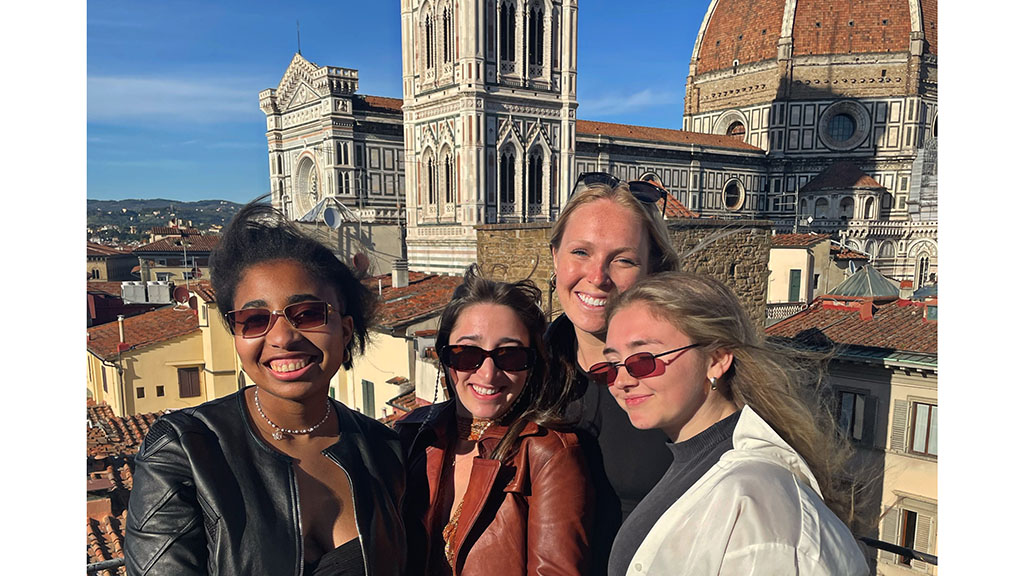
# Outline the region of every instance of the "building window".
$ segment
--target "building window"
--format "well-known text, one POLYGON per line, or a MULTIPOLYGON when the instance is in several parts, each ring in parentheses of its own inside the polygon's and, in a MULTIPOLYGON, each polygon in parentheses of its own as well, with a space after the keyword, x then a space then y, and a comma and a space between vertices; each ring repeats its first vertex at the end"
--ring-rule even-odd
POLYGON ((788 302, 798 302, 802 300, 801 295, 801 281, 802 271, 799 269, 790 269, 789 284, 788 302))
POLYGON ((102 383, 102 387, 104 392, 108 392, 108 385, 107 383, 106 370, 102 368, 100 370, 102 383))
POLYGON ((529 155, 528 174, 528 204, 537 205, 541 204, 542 180, 542 172, 543 172, 541 151, 535 150, 529 155))
POLYGON ((528 39, 529 53, 528 60, 530 65, 539 66, 543 65, 543 27, 544 11, 543 6, 540 2, 536 2, 531 6, 529 26, 529 41, 528 39))
POLYGON ((453 54, 452 45, 452 26, 451 5, 445 7, 443 14, 443 61, 447 63, 451 62, 453 54))
POLYGON ((433 53, 434 49, 434 32, 433 19, 432 15, 427 14, 425 21, 425 63, 428 70, 434 67, 434 63, 433 53))
POLYGON ((514 6, 511 2, 502 2, 499 9, 499 37, 500 45, 499 47, 500 59, 506 61, 515 61, 515 14, 516 12, 514 6))
POLYGON ((853 135, 855 127, 855 121, 850 115, 842 113, 833 116, 829 123, 829 136, 836 141, 842 142, 850 139, 853 135))
POLYGON ((827 218, 828 214, 828 201, 823 198, 818 198, 815 202, 814 212, 813 217, 817 219, 827 218))
POLYGON ((745 136, 745 127, 741 121, 735 121, 727 128, 726 135, 737 139, 744 142, 745 136))
POLYGON ((742 207, 744 199, 744 191, 738 179, 731 179, 726 185, 723 194, 724 201, 726 209, 733 211, 739 210, 742 207))
POLYGON ((426 178, 427 180, 426 184, 427 188, 427 199, 428 205, 435 205, 437 202, 436 177, 437 171, 433 156, 427 159, 427 173, 426 178))
POLYGON ((136 389, 137 397, 139 399, 145 398, 145 391, 144 387, 140 387, 136 389))
POLYGON ((172 278, 172 273, 166 272, 156 272, 157 281, 169 282, 172 278))
POLYGON ((90 277, 92 279, 99 279, 100 277, 100 270, 98 269, 94 268, 91 270, 90 277))
POLYGON ((156 396, 159 397, 163 397, 165 394, 164 386, 160 385, 156 386, 156 396))
POLYGON ((177 368, 179 391, 179 398, 185 398, 196 397, 200 396, 199 367, 192 367, 188 368, 177 368))
MULTIPOLYGON (((915 541, 917 533, 918 516, 917 512, 910 510, 904 510, 902 514, 901 529, 901 533, 899 545, 907 548, 914 549, 915 541)), ((907 566, 911 566, 912 556, 900 556, 899 563, 907 566)))
POLYGON ((375 413, 374 388, 374 384, 372 381, 362 380, 363 413, 372 417, 375 413))
POLYGON ((932 456, 937 456, 937 406, 923 403, 912 403, 912 410, 911 437, 910 452, 932 456))
POLYGON ((499 180, 499 202, 502 204, 513 204, 515 196, 515 154, 511 147, 506 147, 501 156, 499 180))
POLYGON ((865 439, 865 420, 866 398, 865 394, 848 391, 840 391, 838 395, 839 401, 837 418, 840 432, 847 438, 853 441, 860 441, 865 439))
POLYGON ((449 153, 444 156, 444 164, 443 168, 444 174, 444 184, 445 200, 446 204, 454 204, 455 200, 454 189, 455 184, 454 165, 451 154, 449 153))
POLYGON ((873 219, 875 215, 875 199, 870 197, 865 199, 863 214, 863 219, 868 220, 873 219))
POLYGON ((854 217, 854 202, 853 198, 849 197, 843 197, 840 202, 840 219, 844 220, 848 220, 854 217))

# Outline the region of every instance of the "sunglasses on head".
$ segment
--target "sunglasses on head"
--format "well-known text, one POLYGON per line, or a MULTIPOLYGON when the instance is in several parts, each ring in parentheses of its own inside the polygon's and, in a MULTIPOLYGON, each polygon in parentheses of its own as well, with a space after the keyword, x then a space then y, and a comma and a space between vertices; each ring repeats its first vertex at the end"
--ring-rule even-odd
POLYGON ((288 305, 281 310, 271 310, 267 308, 247 308, 231 311, 225 315, 230 330, 233 335, 239 335, 245 338, 256 338, 267 334, 279 316, 283 316, 291 326, 300 331, 309 330, 323 326, 327 324, 329 314, 336 310, 330 304, 322 301, 305 301, 288 305))
POLYGON ((513 372, 526 370, 534 364, 535 354, 531 348, 520 346, 499 347, 492 350, 485 350, 476 346, 468 345, 447 345, 442 348, 439 356, 442 363, 458 371, 470 371, 478 369, 486 358, 491 358, 497 368, 504 371, 513 372))
POLYGON ((652 354, 648 352, 640 352, 627 357, 622 363, 606 362, 601 362, 592 366, 588 371, 590 378, 598 382, 603 382, 609 386, 613 385, 617 377, 618 367, 624 367, 628 373, 635 378, 642 378, 648 376, 658 368, 658 364, 668 364, 668 362, 656 359, 666 355, 687 350, 700 345, 695 343, 683 347, 656 354, 652 354))
MULTIPOLYGON (((663 218, 667 207, 667 191, 651 182, 640 180, 627 182, 630 191, 637 200, 644 203, 653 204, 664 198, 665 200, 661 211, 663 218)), ((586 172, 580 174, 569 197, 575 193, 580 184, 587 186, 594 184, 605 184, 612 188, 621 183, 620 179, 610 174, 603 172, 586 172)))

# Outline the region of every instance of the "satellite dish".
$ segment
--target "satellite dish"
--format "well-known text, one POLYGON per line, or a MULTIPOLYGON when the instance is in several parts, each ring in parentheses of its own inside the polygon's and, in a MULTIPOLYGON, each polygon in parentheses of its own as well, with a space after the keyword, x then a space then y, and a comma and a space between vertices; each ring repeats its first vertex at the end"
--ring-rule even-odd
POLYGON ((176 303, 183 304, 187 304, 189 300, 190 295, 189 289, 185 286, 178 286, 174 289, 172 298, 176 303))
POLYGON ((342 220, 342 213, 335 207, 331 206, 324 209, 321 216, 322 219, 325 224, 332 229, 336 230, 341 226, 342 220))

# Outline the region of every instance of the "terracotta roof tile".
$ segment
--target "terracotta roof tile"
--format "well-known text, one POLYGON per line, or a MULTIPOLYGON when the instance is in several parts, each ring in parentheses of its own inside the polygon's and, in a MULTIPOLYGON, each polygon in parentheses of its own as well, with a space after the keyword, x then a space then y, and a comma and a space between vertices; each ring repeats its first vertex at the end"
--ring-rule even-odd
POLYGON ((801 234, 792 233, 788 234, 777 234, 771 237, 771 247, 788 247, 809 248, 823 241, 829 241, 830 237, 827 235, 811 233, 801 234))
POLYGON ((868 260, 871 258, 868 254, 843 246, 838 246, 833 244, 830 248, 830 253, 833 258, 839 260, 868 260))
POLYGON ((121 282, 113 281, 87 281, 86 285, 87 293, 98 293, 121 298, 121 282))
MULTIPOLYGON (((169 306, 124 319, 125 342, 134 350, 199 331, 197 315, 195 310, 176 310, 169 306)), ((88 328, 87 350, 104 359, 116 358, 119 339, 119 322, 110 322, 101 325, 88 328)))
POLYGON ((87 241, 87 256, 130 256, 132 252, 116 247, 107 246, 87 241))
POLYGON ((768 335, 818 343, 825 339, 829 342, 841 345, 937 355, 937 322, 925 320, 925 303, 904 300, 893 300, 884 302, 855 298, 819 298, 814 300, 808 308, 767 328, 768 335))
POLYGON ((357 95, 353 95, 353 107, 355 110, 378 111, 401 113, 402 111, 403 100, 399 98, 384 97, 369 95, 357 95))
POLYGON ((376 293, 379 280, 383 289, 380 298, 381 303, 379 308, 377 326, 390 330, 428 318, 439 313, 450 300, 454 290, 462 281, 462 277, 429 275, 410 271, 409 285, 401 288, 392 288, 390 275, 375 276, 363 280, 364 285, 376 293))
MULTIPOLYGON (((132 253, 183 252, 182 238, 176 237, 168 237, 136 248, 132 253)), ((196 235, 185 238, 185 250, 192 252, 208 252, 214 249, 219 243, 221 237, 217 235, 196 235)))
POLYGON ((183 228, 175 226, 157 226, 150 229, 151 234, 164 236, 171 235, 198 235, 202 232, 195 228, 183 228))
POLYGON ((671 194, 669 194, 664 201, 660 199, 657 203, 659 211, 667 200, 668 205, 664 213, 666 219, 686 218, 691 219, 699 218, 699 214, 691 211, 685 207, 685 205, 671 194))
POLYGON ((679 130, 639 126, 592 121, 578 120, 576 124, 578 134, 597 135, 655 142, 667 142, 737 150, 763 152, 760 148, 746 143, 730 136, 698 133, 679 130))
POLYGON ((884 188, 878 181, 867 175, 855 164, 845 161, 840 161, 833 164, 813 178, 800 191, 807 192, 823 190, 877 189, 884 188))

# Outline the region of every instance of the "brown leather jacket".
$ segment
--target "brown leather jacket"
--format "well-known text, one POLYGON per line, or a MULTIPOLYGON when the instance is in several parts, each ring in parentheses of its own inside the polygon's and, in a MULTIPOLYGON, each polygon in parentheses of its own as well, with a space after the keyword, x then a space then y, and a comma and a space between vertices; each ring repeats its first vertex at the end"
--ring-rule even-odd
MULTIPOLYGON (((474 458, 470 479, 454 539, 456 576, 529 574, 546 575, 587 574, 590 560, 589 537, 592 522, 593 494, 583 453, 574 434, 555 431, 529 423, 520 436, 519 449, 505 462, 483 458, 499 443, 507 428, 500 426, 489 427, 478 445, 480 455, 474 458)), ((430 574, 448 570, 440 531, 449 519, 436 517, 435 504, 441 480, 445 449, 454 437, 454 402, 419 408, 396 425, 408 458, 405 520, 409 539, 408 564, 412 575, 420 565, 430 574)))

